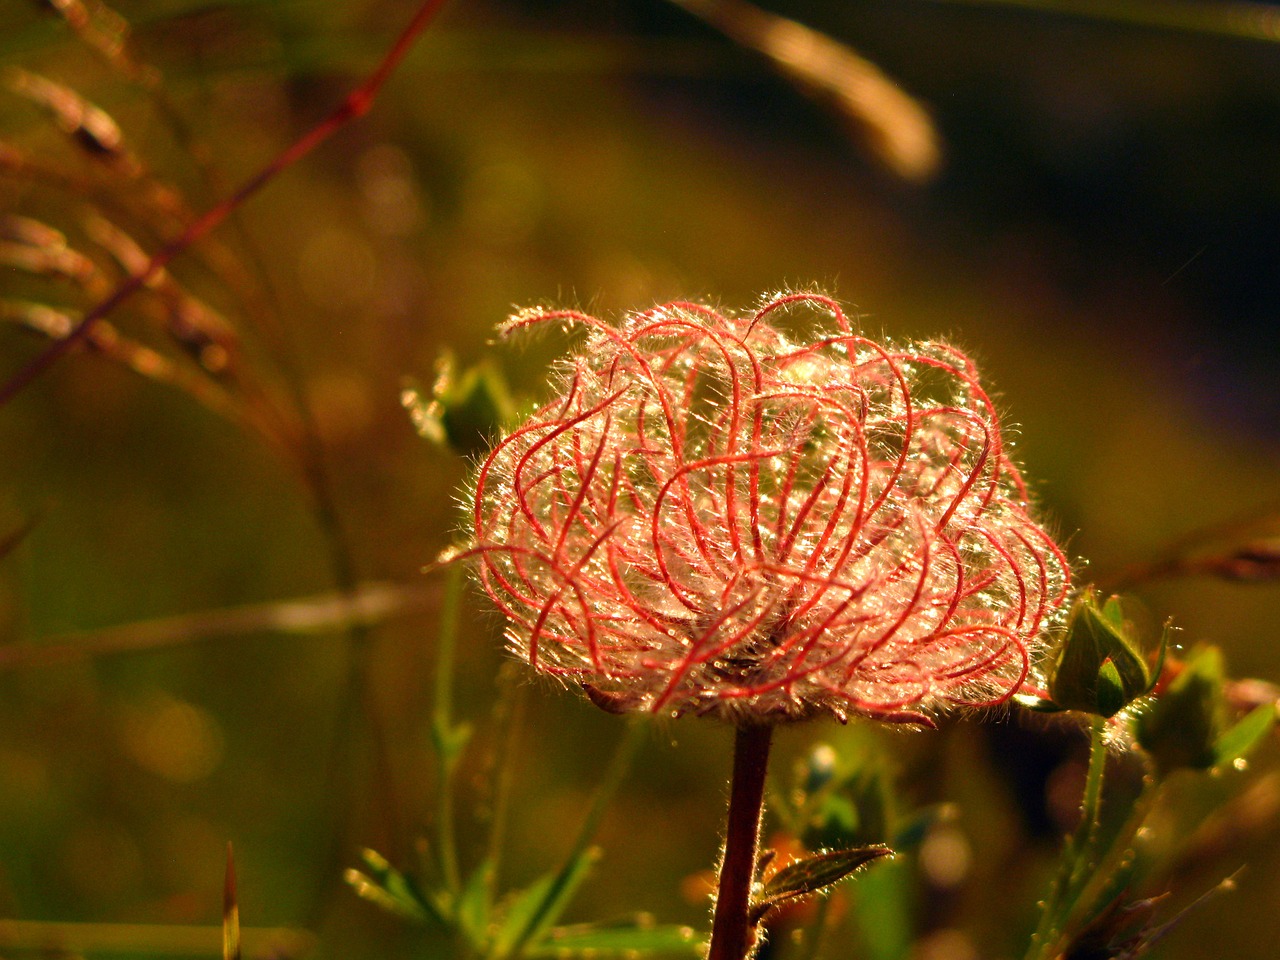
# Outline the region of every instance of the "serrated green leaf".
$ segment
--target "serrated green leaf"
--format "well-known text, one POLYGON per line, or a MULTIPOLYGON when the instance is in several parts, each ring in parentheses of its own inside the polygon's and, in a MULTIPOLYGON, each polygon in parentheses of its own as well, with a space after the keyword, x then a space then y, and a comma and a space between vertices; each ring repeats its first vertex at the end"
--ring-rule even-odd
POLYGON ((585 850, 558 871, 543 876, 515 897, 506 911, 493 938, 493 955, 500 957, 507 956, 513 949, 536 942, 555 924, 601 854, 600 848, 592 847, 585 850))
POLYGON ((527 957, 552 957, 556 958, 652 955, 701 955, 705 938, 691 927, 672 925, 657 925, 641 920, 629 924, 608 926, 586 925, 550 929, 544 937, 525 951, 527 957))
POLYGON ((1272 703, 1259 705, 1222 735, 1213 746, 1217 766, 1232 762, 1247 753, 1271 731, 1276 721, 1276 708, 1272 703))
POLYGON ((754 914, 759 915, 776 904, 816 893, 839 882, 863 866, 877 859, 892 855, 893 850, 883 845, 870 845, 861 847, 824 853, 803 859, 780 870, 765 884, 763 892, 754 907, 754 914))

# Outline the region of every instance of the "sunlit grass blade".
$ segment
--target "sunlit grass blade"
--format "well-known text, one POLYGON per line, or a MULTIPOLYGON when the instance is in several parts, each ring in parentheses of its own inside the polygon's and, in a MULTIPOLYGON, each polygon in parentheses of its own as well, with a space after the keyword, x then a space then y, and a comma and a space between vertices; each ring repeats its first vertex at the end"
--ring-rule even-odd
POLYGON ((228 841, 227 848, 223 897, 222 938, 222 950, 223 960, 241 960, 242 943, 236 877, 232 844, 228 841))
POLYGON ((536 943, 554 924, 588 875, 589 871, 601 854, 599 848, 592 847, 578 852, 558 870, 543 876, 517 896, 510 906, 494 938, 492 955, 501 958, 512 958, 524 955, 526 945, 536 943))
POLYGON ((912 182, 926 182, 936 174, 941 162, 940 138, 926 109, 874 65, 846 45, 825 34, 790 19, 771 14, 743 0, 671 0, 712 25, 738 43, 765 56, 778 72, 820 101, 832 107, 877 163, 899 178, 912 182))
POLYGON ((433 922, 440 925, 446 925, 444 905, 422 891, 413 880, 394 867, 378 852, 366 849, 362 854, 362 870, 353 868, 346 871, 344 878, 357 895, 391 913, 418 923, 433 922))

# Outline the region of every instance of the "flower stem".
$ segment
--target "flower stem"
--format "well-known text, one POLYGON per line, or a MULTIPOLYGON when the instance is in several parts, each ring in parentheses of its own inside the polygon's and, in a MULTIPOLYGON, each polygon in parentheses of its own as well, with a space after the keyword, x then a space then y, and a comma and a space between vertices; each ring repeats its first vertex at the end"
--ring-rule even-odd
POLYGON ((1075 910, 1077 900, 1092 876, 1096 866, 1101 797, 1107 756, 1105 737, 1107 721, 1101 717, 1093 717, 1091 727, 1090 756, 1079 823, 1064 847, 1057 874, 1044 901, 1040 921, 1027 952, 1026 960, 1046 960, 1053 956, 1067 921, 1075 910))
POLYGON ((743 725, 736 730, 733 769, 724 854, 720 870, 708 960, 746 960, 755 944, 750 922, 751 890, 756 868, 761 816, 763 811, 766 773, 772 733, 771 725, 743 725))

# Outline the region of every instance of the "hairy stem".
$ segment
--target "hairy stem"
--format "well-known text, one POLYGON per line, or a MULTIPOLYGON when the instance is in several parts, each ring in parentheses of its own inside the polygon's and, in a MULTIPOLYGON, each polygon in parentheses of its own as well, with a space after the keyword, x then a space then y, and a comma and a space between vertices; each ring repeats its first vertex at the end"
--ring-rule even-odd
POLYGON ((1105 739, 1106 719, 1094 716, 1091 727, 1090 757, 1082 803, 1081 818, 1074 833, 1066 843, 1057 874, 1043 903, 1040 921, 1027 952, 1026 960, 1049 960, 1062 935, 1067 920, 1074 911, 1077 899, 1095 872, 1101 800, 1107 753, 1105 739))
POLYGON ((736 730, 732 779, 727 822, 725 849, 720 869, 708 960, 745 960, 754 945, 753 929, 750 922, 751 890, 755 873, 767 767, 773 727, 766 725, 744 725, 736 730))

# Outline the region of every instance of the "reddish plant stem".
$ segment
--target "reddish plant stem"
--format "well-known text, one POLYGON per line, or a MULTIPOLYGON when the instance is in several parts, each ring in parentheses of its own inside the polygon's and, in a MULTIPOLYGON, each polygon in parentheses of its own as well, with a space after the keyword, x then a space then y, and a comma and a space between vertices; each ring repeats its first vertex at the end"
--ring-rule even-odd
POLYGON ((389 77, 407 53, 418 36, 444 5, 445 0, 424 0, 417 12, 370 76, 354 90, 326 117, 273 159, 229 196, 208 210, 189 225, 180 235, 160 249, 141 270, 128 276, 112 293, 88 311, 68 335, 50 345, 0 386, 0 407, 8 402, 74 346, 85 339, 96 322, 109 314, 145 285, 181 253, 209 233, 282 171, 303 157, 345 124, 365 114, 389 77))
POLYGON ((711 937, 707 960, 745 960, 754 945, 754 933, 750 919, 751 889, 755 877, 767 766, 773 727, 766 724, 743 725, 735 732, 734 759, 724 854, 720 869, 711 937))

